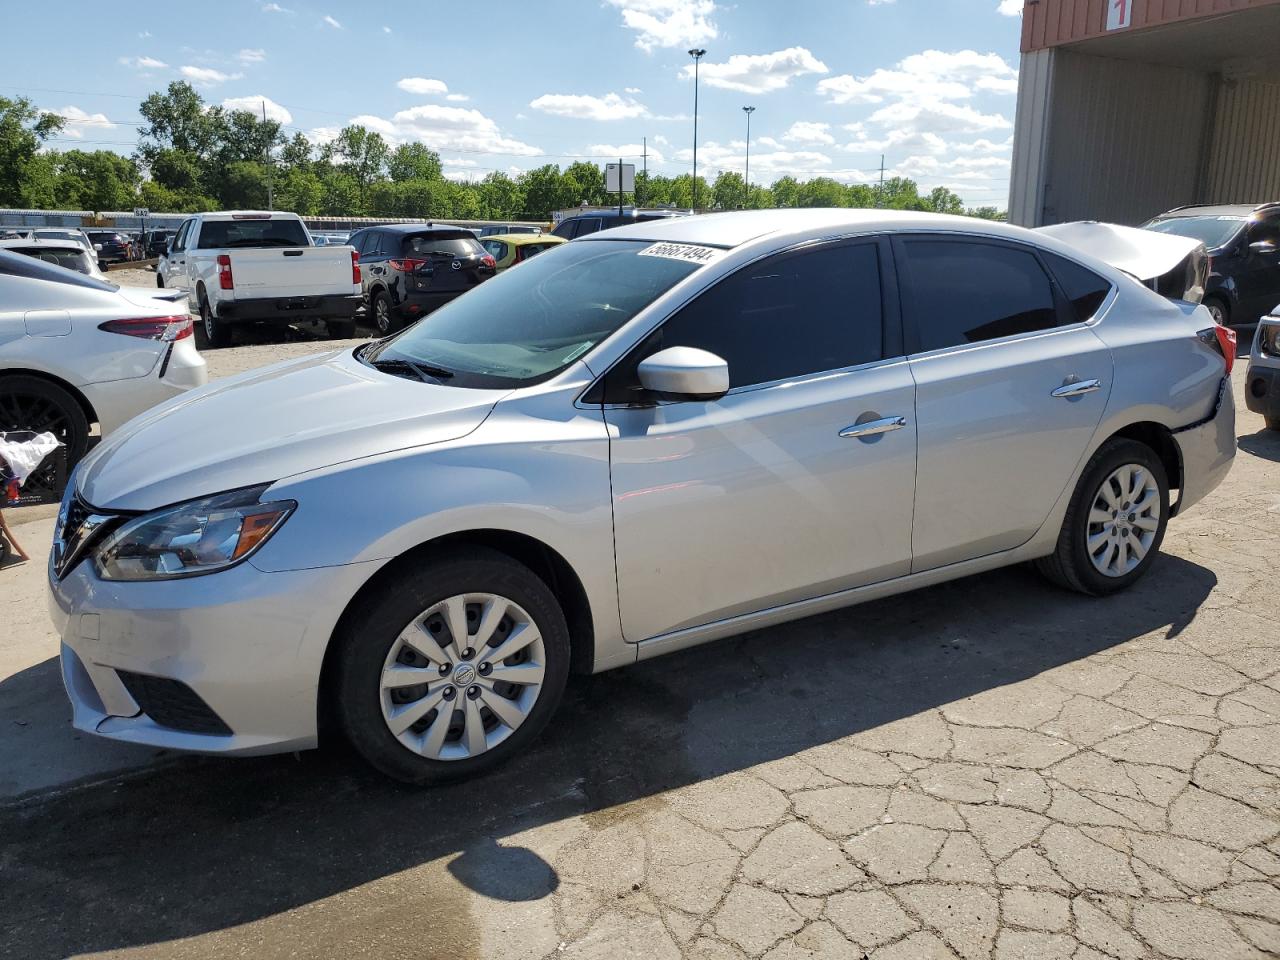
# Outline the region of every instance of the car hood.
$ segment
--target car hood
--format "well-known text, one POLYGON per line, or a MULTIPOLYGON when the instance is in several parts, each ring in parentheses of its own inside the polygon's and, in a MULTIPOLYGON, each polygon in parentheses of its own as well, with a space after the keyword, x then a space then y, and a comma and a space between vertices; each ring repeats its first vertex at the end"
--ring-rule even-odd
POLYGON ((323 467, 392 451, 458 439, 477 429, 506 391, 464 389, 418 382, 375 371, 358 361, 351 349, 292 360, 214 382, 142 414, 112 433, 88 456, 77 473, 77 491, 86 502, 100 509, 143 511, 231 489, 270 482, 323 467))

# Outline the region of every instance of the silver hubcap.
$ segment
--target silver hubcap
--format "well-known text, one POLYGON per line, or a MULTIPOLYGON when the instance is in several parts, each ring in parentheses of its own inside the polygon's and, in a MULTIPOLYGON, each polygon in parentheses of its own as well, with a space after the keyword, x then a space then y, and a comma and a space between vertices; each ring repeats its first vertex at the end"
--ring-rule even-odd
POLYGON ((1154 478, 1146 468, 1136 464, 1127 464, 1118 468, 1105 479, 1096 493, 1090 509, 1086 537, 1086 549, 1095 568, 1106 577, 1120 577, 1129 573, 1141 563, 1151 548, 1159 528, 1161 502, 1159 489, 1154 478))
POLYGON ((389 729, 403 745, 421 755, 436 760, 456 760, 477 756, 499 745, 523 723, 539 697, 545 670, 545 646, 536 625, 527 612, 510 600, 488 593, 469 593, 448 598, 423 611, 408 624, 393 643, 383 667, 380 686, 382 713, 389 729))
POLYGON ((214 323, 211 311, 206 304, 202 309, 205 332, 208 339, 212 340, 214 336, 214 323))
POLYGON ((378 299, 375 303, 375 317, 378 328, 383 331, 387 330, 389 323, 389 311, 386 301, 382 299, 378 299))

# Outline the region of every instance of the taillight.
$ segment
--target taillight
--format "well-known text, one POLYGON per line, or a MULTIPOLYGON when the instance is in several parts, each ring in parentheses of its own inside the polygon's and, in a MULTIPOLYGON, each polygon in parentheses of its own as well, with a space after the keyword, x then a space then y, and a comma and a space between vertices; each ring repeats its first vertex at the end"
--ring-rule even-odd
POLYGON ((362 278, 361 269, 359 265, 359 252, 353 249, 351 252, 352 276, 352 283, 358 285, 362 283, 362 278))
POLYGON ((1233 329, 1216 323, 1213 328, 1207 328, 1198 332, 1197 336, 1201 341, 1217 350, 1224 357, 1225 367, 1225 373, 1229 375, 1232 371, 1236 357, 1237 343, 1237 335, 1233 329))
POLYGON ((234 289, 234 281, 232 271, 231 261, 229 255, 223 254, 217 256, 217 264, 220 288, 226 290, 230 290, 234 289))
POLYGON ((406 272, 414 272, 428 265, 428 261, 423 259, 403 258, 389 260, 389 264, 394 270, 406 272))
POLYGON ((486 254, 481 259, 484 266, 492 269, 496 269, 496 259, 491 255, 486 254))
POLYGON ((174 315, 162 317, 136 318, 111 320, 99 325, 99 329, 105 332, 164 342, 172 342, 191 336, 194 331, 190 315, 174 315))

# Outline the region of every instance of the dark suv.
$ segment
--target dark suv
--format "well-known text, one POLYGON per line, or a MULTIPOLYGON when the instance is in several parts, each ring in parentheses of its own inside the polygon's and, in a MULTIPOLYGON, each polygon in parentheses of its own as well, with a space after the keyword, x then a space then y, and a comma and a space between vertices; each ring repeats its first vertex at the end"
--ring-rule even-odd
POLYGON ((469 229, 419 224, 386 225, 367 228, 352 235, 348 243, 358 251, 368 318, 380 334, 392 333, 495 275, 496 263, 469 229))
POLYGON ((132 257, 130 240, 125 234, 114 231, 90 230, 86 232, 95 249, 100 265, 104 267, 110 263, 128 262, 132 257))
POLYGON ((586 211, 564 219, 551 231, 553 235, 568 240, 594 233, 605 229, 672 217, 689 215, 681 211, 669 210, 625 210, 621 213, 614 211, 586 211))
POLYGON ((1210 272, 1203 302, 1220 324, 1252 324, 1280 304, 1280 202, 1260 205, 1201 205, 1180 207, 1162 214, 1145 224, 1144 229, 1190 237, 1202 241, 1208 249, 1210 272))

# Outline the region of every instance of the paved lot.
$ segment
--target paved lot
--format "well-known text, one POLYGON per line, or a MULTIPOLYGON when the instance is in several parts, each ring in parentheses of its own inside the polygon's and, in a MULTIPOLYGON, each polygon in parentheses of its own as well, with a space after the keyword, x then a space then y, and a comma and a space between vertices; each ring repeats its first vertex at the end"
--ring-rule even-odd
MULTIPOLYGON (((476 782, 423 793, 384 782, 339 746, 303 756, 235 762, 165 757, 77 738, 69 728, 45 615, 40 564, 0 578, 0 957, 40 958, 97 953, 135 957, 692 957, 1057 960, 1164 957, 1227 960, 1280 955, 1280 598, 1275 575, 1280 537, 1280 441, 1241 409, 1239 458, 1229 479, 1209 501, 1171 525, 1164 556, 1133 592, 1099 602, 1055 591, 1024 568, 1007 570, 731 640, 572 684, 565 707, 535 751, 516 765, 476 782)), ((291 343, 209 353, 215 374, 310 348, 291 343)), ((24 523, 18 533, 43 554, 51 521, 24 523)))

